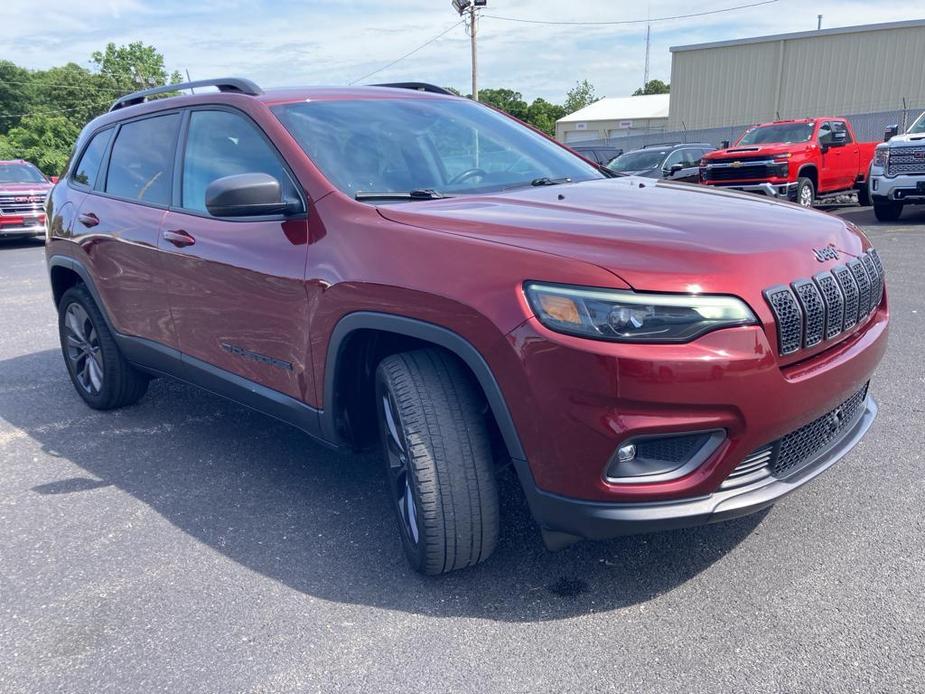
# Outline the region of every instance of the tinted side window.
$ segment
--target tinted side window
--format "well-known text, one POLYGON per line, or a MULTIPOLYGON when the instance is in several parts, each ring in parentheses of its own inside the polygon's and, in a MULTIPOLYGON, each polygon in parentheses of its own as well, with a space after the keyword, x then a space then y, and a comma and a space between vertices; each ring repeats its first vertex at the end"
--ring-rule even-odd
POLYGON ((113 146, 106 182, 105 191, 113 195, 133 200, 166 206, 170 203, 172 166, 176 140, 180 122, 180 115, 175 113, 127 123, 122 126, 113 146))
POLYGON ((835 121, 831 123, 833 132, 845 132, 845 143, 852 143, 853 139, 844 122, 839 121, 835 121))
POLYGON ((242 173, 264 173, 272 176, 280 182, 283 198, 298 198, 293 184, 278 156, 255 125, 243 116, 225 111, 192 111, 183 162, 182 181, 182 208, 206 213, 205 193, 209 184, 219 178, 242 173))
POLYGON ((113 132, 113 127, 95 134, 84 151, 72 175, 72 180, 78 184, 93 187, 97 177, 103 157, 113 132))

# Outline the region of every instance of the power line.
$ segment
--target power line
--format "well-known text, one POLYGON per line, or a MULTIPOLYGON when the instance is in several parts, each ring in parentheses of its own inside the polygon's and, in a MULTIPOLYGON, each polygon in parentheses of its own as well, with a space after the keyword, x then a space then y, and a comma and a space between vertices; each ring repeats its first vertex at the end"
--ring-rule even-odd
POLYGON ((349 86, 368 78, 393 66, 435 42, 466 21, 460 20, 448 28, 419 46, 384 66, 372 72, 366 74, 348 83, 349 86))
POLYGON ((83 85, 60 83, 51 83, 43 82, 39 79, 32 81, 26 81, 10 80, 0 77, 0 87, 4 84, 15 84, 27 86, 55 87, 69 89, 86 89, 89 91, 104 91, 122 94, 128 93, 123 89, 112 87, 93 85, 87 86, 83 85))
POLYGON ((56 115, 85 109, 89 106, 103 106, 111 103, 112 100, 106 96, 106 101, 97 103, 93 102, 76 107, 64 109, 59 109, 44 111, 39 111, 16 114, 0 113, 0 118, 4 119, 21 118, 38 115, 56 115))
POLYGON ((580 26, 626 25, 651 23, 700 17, 777 3, 781 0, 760 0, 762 1, 725 8, 707 11, 648 19, 609 21, 563 21, 541 20, 507 17, 485 14, 481 15, 485 18, 512 22, 547 25, 580 26))

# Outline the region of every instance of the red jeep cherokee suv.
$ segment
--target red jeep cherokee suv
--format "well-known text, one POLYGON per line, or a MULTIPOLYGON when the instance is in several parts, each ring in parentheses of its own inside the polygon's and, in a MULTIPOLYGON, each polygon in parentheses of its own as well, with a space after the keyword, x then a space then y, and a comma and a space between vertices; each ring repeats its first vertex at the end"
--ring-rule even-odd
POLYGON ((421 84, 263 91, 245 79, 210 80, 217 92, 148 100, 154 95, 204 83, 158 88, 124 97, 80 134, 72 162, 49 199, 47 254, 64 358, 77 392, 94 409, 128 406, 142 396, 151 375, 171 375, 290 423, 329 445, 362 447, 379 439, 404 550, 415 569, 434 574, 473 565, 492 553, 499 531, 496 471, 511 460, 548 545, 713 522, 763 509, 829 467, 856 444, 876 417, 868 383, 886 347, 888 311, 881 261, 861 231, 839 218, 741 194, 609 175, 554 142, 497 111, 421 84))

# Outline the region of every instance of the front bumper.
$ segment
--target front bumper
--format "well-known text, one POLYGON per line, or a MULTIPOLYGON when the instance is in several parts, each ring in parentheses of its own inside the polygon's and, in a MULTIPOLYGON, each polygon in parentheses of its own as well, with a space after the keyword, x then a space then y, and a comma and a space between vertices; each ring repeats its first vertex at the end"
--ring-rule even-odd
POLYGON ((791 199, 796 190, 797 183, 793 182, 778 184, 768 182, 754 183, 715 183, 711 182, 706 184, 717 188, 730 189, 761 194, 770 197, 780 199, 791 199))
POLYGON ((603 539, 626 535, 689 527, 728 520, 751 514, 766 508, 821 474, 848 453, 861 439, 873 423, 877 413, 877 405, 869 395, 856 421, 840 438, 818 454, 795 475, 784 479, 769 477, 749 485, 688 499, 643 503, 606 503, 580 500, 550 493, 537 488, 526 461, 515 461, 516 468, 534 517, 544 530, 547 542, 553 548, 566 545, 578 538, 603 539))
POLYGON ((18 238, 44 236, 46 232, 45 225, 45 217, 43 215, 34 217, 24 216, 7 217, 0 216, 0 238, 18 238))
POLYGON ((901 201, 908 204, 925 204, 925 174, 909 175, 899 175, 890 177, 883 175, 882 170, 873 169, 870 177, 869 192, 873 198, 892 201, 901 201))

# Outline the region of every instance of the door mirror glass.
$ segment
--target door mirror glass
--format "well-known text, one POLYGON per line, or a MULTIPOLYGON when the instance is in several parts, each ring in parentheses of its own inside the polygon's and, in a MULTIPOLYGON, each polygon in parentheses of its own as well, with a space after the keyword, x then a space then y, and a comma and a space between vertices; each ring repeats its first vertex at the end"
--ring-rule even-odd
POLYGON ((282 197, 280 181, 266 173, 243 173, 220 178, 209 184, 205 192, 205 204, 209 213, 216 217, 234 217, 275 215, 297 210, 300 205, 299 201, 285 201, 282 197))

